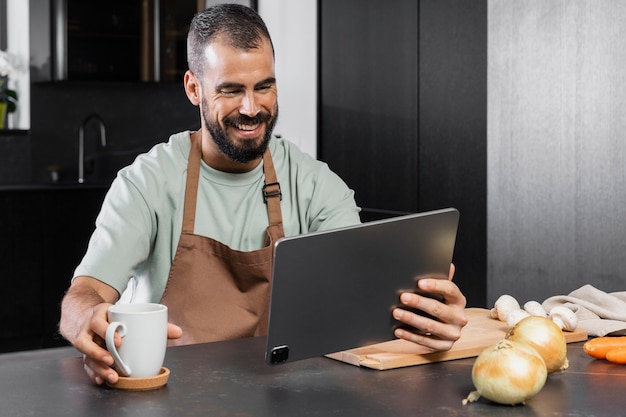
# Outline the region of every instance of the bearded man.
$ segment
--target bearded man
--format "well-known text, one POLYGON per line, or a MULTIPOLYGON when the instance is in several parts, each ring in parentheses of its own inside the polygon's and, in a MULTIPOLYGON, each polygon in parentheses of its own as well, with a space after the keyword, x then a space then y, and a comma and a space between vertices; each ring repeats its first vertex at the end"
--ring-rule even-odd
MULTIPOLYGON (((278 114, 273 44, 264 22, 254 10, 237 4, 224 4, 210 8, 194 16, 188 36, 188 69, 184 78, 184 89, 191 103, 199 108, 201 128, 194 132, 186 131, 172 135, 167 143, 159 144, 119 172, 105 198, 84 258, 77 267, 69 289, 63 300, 60 331, 83 355, 86 372, 95 383, 117 383, 118 375, 112 367, 113 359, 102 343, 107 327, 107 309, 112 303, 153 302, 167 305, 169 316, 168 336, 171 344, 199 343, 266 334, 273 245, 278 238, 353 225, 361 222, 353 191, 323 163, 302 152, 289 141, 271 136, 278 114)), ((438 322, 399 308, 393 316, 416 330, 397 329, 396 336, 438 349, 448 349, 460 335, 460 329, 466 322, 464 314, 465 299, 454 283, 444 280, 420 280, 423 289, 442 295, 445 303, 411 293, 402 294, 400 302, 436 316, 438 322)))

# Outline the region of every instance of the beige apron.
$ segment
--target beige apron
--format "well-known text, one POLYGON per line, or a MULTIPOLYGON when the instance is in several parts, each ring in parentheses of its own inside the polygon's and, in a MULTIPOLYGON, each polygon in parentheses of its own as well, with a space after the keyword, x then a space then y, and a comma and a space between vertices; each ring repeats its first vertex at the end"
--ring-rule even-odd
POLYGON ((189 158, 186 184, 182 232, 161 303, 168 305, 169 321, 181 327, 184 333, 181 339, 171 340, 169 345, 180 345, 262 335, 266 335, 274 242, 284 236, 280 204, 281 194, 269 148, 263 156, 265 180, 265 185, 261 191, 268 208, 269 225, 266 230, 265 244, 262 249, 246 252, 238 251, 210 238, 194 234, 194 226, 201 157, 201 136, 197 134, 197 139, 193 139, 189 158))

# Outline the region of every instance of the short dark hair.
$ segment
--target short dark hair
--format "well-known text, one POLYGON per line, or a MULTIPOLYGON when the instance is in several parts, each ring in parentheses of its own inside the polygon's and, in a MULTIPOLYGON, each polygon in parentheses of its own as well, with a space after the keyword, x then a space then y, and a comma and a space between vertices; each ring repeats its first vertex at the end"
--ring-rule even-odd
POLYGON ((204 55, 204 48, 218 37, 223 36, 221 40, 228 42, 230 46, 240 49, 247 50, 258 48, 265 38, 269 41, 273 51, 273 46, 269 32, 264 22, 257 12, 251 8, 237 4, 219 4, 197 13, 192 20, 187 40, 187 58, 189 69, 196 74, 201 74, 204 69, 205 60, 204 55))

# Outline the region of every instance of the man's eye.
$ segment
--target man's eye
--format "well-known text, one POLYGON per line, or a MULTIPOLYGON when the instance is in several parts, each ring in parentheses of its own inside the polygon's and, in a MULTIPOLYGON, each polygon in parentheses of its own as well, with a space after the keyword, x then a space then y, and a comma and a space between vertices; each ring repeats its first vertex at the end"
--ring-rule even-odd
POLYGON ((241 90, 231 89, 224 89, 226 90, 222 90, 222 94, 225 95, 229 96, 236 95, 241 90))

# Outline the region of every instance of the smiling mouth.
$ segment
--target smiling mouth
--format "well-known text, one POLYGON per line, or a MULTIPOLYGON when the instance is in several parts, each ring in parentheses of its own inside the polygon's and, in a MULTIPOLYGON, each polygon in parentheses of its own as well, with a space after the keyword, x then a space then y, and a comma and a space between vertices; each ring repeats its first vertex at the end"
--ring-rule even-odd
POLYGON ((236 117, 227 118, 225 121, 225 126, 230 126, 236 129, 243 134, 253 134, 259 130, 264 125, 268 123, 272 119, 269 113, 262 112, 258 114, 253 117, 249 117, 241 114, 236 117))
POLYGON ((253 131, 257 129, 259 127, 260 123, 256 123, 254 124, 237 124, 235 125, 237 129, 244 131, 253 131))

